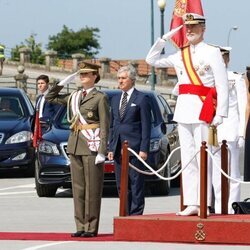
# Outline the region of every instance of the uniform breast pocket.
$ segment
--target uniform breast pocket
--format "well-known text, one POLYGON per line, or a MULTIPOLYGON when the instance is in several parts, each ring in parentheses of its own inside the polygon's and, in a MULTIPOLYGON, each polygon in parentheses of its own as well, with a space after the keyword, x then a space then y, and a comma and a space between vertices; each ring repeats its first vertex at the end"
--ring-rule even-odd
POLYGON ((183 73, 185 69, 184 64, 181 62, 175 65, 175 69, 178 75, 181 75, 179 76, 183 75, 183 73))
POLYGON ((98 118, 98 114, 96 109, 92 107, 88 107, 87 109, 86 107, 84 111, 86 118, 92 120, 92 119, 95 120, 98 118))

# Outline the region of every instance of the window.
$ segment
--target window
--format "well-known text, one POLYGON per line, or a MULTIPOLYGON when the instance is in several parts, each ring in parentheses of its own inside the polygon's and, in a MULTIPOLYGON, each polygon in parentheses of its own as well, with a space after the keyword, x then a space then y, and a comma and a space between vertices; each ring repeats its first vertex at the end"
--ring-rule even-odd
POLYGON ((169 120, 168 119, 168 115, 173 113, 172 112, 172 111, 167 102, 164 98, 163 96, 159 95, 158 94, 159 105, 162 115, 165 121, 169 120))
POLYGON ((3 116, 12 117, 23 116, 24 114, 23 108, 21 104, 20 100, 18 97, 8 96, 0 96, 0 113, 3 118, 3 116))

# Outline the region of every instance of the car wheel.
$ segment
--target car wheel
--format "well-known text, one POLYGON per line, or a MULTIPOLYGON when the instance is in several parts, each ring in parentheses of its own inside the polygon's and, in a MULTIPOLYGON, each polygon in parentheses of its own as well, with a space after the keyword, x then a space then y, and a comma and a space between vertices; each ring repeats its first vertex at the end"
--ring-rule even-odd
POLYGON ((178 177, 172 180, 171 183, 171 187, 176 188, 180 187, 180 176, 178 176, 178 177))
POLYGON ((37 195, 40 197, 54 197, 56 193, 57 189, 57 187, 50 186, 44 185, 39 183, 38 179, 39 177, 39 173, 38 164, 36 164, 35 177, 35 183, 37 195))
MULTIPOLYGON (((158 182, 157 183, 156 185, 152 185, 151 191, 153 195, 159 195, 161 196, 168 195, 170 191, 170 180, 164 181, 166 180, 162 180, 158 182)), ((164 171, 164 175, 163 175, 166 179, 166 177, 170 177, 170 168, 169 164, 165 167, 164 171)), ((162 164, 164 164, 163 162, 162 164)))
MULTIPOLYGON (((159 195, 161 196, 168 195, 170 191, 170 181, 169 181, 162 180, 158 182, 157 185, 156 185, 151 189, 153 190, 151 190, 154 195, 159 195)), ((163 177, 169 177, 168 173, 167 173, 163 175, 165 176, 163 177)), ((169 171, 164 171, 167 172, 169 171)), ((167 167, 166 168, 167 170, 167 167)))
POLYGON ((34 177, 35 171, 35 161, 35 160, 31 162, 33 163, 30 163, 27 167, 27 168, 24 173, 26 177, 34 177))

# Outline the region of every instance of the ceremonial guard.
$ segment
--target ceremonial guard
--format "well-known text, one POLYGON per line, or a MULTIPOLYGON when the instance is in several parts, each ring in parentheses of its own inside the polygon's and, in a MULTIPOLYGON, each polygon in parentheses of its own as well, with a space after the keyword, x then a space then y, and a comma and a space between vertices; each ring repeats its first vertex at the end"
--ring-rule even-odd
POLYGON ((99 71, 99 66, 95 64, 83 62, 79 64, 79 71, 69 76, 52 88, 46 96, 46 100, 57 103, 67 105, 67 113, 71 131, 68 141, 67 150, 70 156, 73 197, 74 201, 74 212, 77 231, 70 236, 74 237, 95 237, 98 232, 99 221, 103 182, 105 157, 107 152, 107 143, 109 131, 110 118, 108 101, 108 97, 103 93, 97 90, 94 85, 100 80, 99 71), (60 95, 59 93, 63 86, 74 80, 77 73, 79 73, 81 83, 80 87, 77 91, 73 91, 70 95, 60 95))
MULTIPOLYGON (((200 201, 200 158, 198 153, 196 157, 194 157, 200 149, 201 141, 208 141, 208 136, 209 124, 216 126, 222 123, 223 117, 227 117, 228 107, 228 83, 226 69, 219 49, 204 43, 203 38, 205 30, 205 17, 194 13, 186 13, 183 17, 184 24, 186 29, 186 35, 189 45, 181 49, 172 55, 161 54, 162 49, 165 47, 166 41, 182 28, 182 25, 172 30, 157 40, 150 50, 146 58, 147 63, 158 68, 169 67, 174 67, 178 78, 178 85, 176 89, 178 96, 174 115, 174 119, 178 124, 178 128, 181 150, 181 159, 183 167, 188 166, 182 173, 182 181, 184 204, 187 207, 182 211, 178 212, 177 215, 194 215, 199 213, 200 201), (217 104, 215 110, 215 98, 217 104)), ((211 206, 211 201, 212 185, 211 181, 212 171, 211 167, 208 163, 208 206, 211 206)))
MULTIPOLYGON (((240 162, 239 155, 240 157, 240 150, 244 145, 245 128, 247 97, 247 91, 245 81, 242 75, 228 70, 229 92, 229 104, 228 117, 224 119, 222 124, 218 126, 217 130, 218 140, 220 144, 223 139, 227 141, 229 152, 229 174, 232 178, 240 180, 241 178, 240 170, 239 166, 240 162)), ((213 176, 212 181, 214 190, 215 200, 215 213, 221 213, 221 173, 217 167, 221 167, 221 155, 218 151, 215 155, 214 159, 217 166, 213 165, 213 176)), ((228 183, 230 183, 228 207, 228 213, 233 215, 234 211, 232 205, 233 202, 240 201, 240 183, 232 180, 228 183)), ((220 49, 227 69, 230 59, 230 47, 220 47, 220 49)))

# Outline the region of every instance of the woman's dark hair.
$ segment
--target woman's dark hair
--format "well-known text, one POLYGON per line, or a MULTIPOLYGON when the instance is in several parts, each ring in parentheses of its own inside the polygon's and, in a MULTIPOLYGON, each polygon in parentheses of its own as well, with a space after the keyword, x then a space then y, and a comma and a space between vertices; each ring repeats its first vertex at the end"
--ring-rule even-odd
POLYGON ((100 81, 100 75, 98 71, 97 72, 95 71, 94 70, 93 75, 96 75, 97 76, 95 80, 95 84, 96 83, 100 81))

